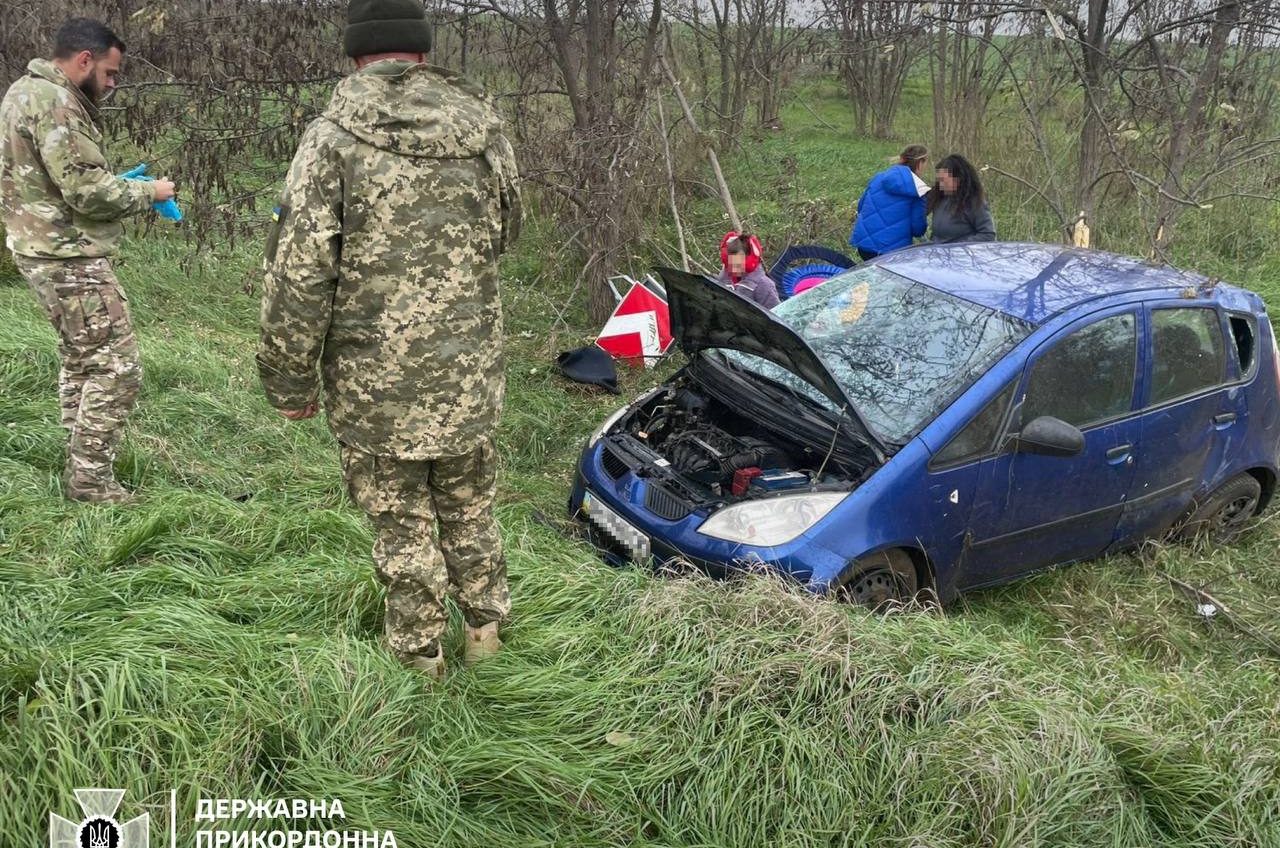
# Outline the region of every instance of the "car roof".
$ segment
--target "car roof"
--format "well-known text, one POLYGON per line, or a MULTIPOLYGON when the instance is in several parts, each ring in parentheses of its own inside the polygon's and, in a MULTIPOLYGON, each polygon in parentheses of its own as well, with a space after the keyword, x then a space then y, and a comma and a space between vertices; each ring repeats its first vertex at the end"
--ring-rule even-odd
POLYGON ((1217 283, 1204 276, 1160 264, 1111 253, 1061 245, 1030 243, 984 242, 917 246, 881 256, 874 263, 907 278, 1036 325, 1088 301, 1129 293, 1165 290, 1173 293, 1194 289, 1199 296, 1208 296, 1217 283))

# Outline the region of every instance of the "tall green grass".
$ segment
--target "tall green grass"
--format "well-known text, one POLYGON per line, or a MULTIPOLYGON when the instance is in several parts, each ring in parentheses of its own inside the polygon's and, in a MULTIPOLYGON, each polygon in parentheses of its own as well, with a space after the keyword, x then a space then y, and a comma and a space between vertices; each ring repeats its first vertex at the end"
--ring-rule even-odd
MULTIPOLYGON (((1202 583, 1237 607, 1248 625, 1276 635, 1278 529, 1269 518, 1231 550, 1170 548, 1063 569, 970 597, 948 612, 878 616, 813 598, 765 577, 726 581, 613 569, 548 528, 540 516, 560 517, 578 446, 617 401, 568 386, 550 371, 555 352, 581 343, 591 334, 576 306, 554 322, 570 284, 547 273, 555 235, 537 222, 504 267, 510 392, 499 440, 504 471, 498 510, 510 561, 514 610, 503 655, 474 670, 455 669, 438 688, 402 668, 379 646, 383 601, 369 562, 370 530, 344 498, 332 440, 320 422, 286 423, 261 398, 252 366, 257 303, 238 290, 255 257, 228 249, 188 274, 179 243, 131 242, 119 270, 138 320, 146 370, 142 403, 121 460, 121 474, 143 499, 127 508, 66 504, 57 495, 63 436, 56 423, 54 337, 23 286, 0 286, 0 845, 43 845, 48 811, 74 817, 74 787, 126 787, 125 817, 149 810, 161 841, 169 788, 178 790, 180 844, 190 845, 198 798, 341 797, 351 827, 394 829, 401 845, 902 846, 1280 846, 1280 659, 1220 617, 1203 620, 1161 575, 1202 583)), ((745 212, 765 228, 787 226, 794 202, 844 203, 896 145, 860 143, 824 127, 793 103, 784 134, 753 141, 730 168, 745 212), (799 184, 785 204, 771 187, 789 172, 799 184)), ((721 222, 712 206, 691 209, 691 228, 715 247, 721 222)), ((628 393, 657 380, 655 373, 624 372, 628 393)), ((809 104, 836 124, 836 102, 809 104)))

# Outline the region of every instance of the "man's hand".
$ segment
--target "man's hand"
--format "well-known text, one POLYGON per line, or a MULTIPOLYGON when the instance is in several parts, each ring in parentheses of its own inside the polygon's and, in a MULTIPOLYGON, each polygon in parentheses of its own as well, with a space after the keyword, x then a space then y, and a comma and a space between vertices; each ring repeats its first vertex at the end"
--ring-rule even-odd
POLYGON ((172 181, 165 179, 158 179, 154 181, 155 202, 160 203, 173 199, 176 195, 176 186, 172 181))
POLYGON ((314 417, 317 413, 318 407, 317 403, 313 401, 301 409, 287 410, 279 410, 280 414, 286 418, 293 421, 308 419, 314 417))

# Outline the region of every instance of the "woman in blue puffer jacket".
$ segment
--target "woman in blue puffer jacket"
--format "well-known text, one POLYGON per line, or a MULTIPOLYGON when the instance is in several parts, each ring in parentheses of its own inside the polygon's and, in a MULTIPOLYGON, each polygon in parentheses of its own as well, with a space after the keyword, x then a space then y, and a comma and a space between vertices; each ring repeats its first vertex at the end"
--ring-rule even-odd
POLYGON ((900 155, 898 163, 875 175, 858 201, 856 221, 849 242, 864 261, 884 253, 911 245, 913 238, 924 236, 927 228, 925 195, 930 188, 919 175, 927 162, 928 151, 924 145, 909 145, 900 155))

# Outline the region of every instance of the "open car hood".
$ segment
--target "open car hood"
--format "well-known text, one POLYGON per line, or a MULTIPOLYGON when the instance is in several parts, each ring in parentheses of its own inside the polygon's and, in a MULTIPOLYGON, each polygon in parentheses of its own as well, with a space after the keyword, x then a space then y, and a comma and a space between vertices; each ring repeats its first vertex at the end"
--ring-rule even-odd
POLYGON ((852 425, 853 435, 866 444, 881 462, 885 460, 886 446, 871 433, 855 406, 842 387, 812 349, 795 331, 772 314, 703 276, 668 268, 655 268, 666 286, 673 334, 683 351, 690 356, 706 349, 730 349, 761 357, 782 367, 809 383, 845 411, 844 419, 852 425))

